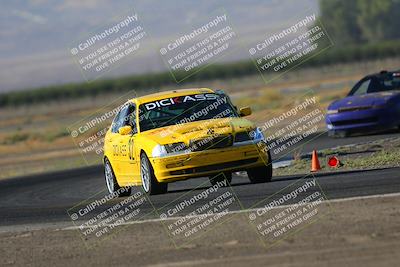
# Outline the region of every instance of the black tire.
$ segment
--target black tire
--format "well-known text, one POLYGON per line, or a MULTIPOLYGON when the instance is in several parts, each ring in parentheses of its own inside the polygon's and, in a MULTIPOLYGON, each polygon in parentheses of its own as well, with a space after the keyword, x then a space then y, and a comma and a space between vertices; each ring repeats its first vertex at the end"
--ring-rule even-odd
POLYGON ((104 162, 104 168, 106 183, 107 188, 109 193, 112 194, 116 194, 117 197, 121 197, 128 196, 131 194, 131 187, 120 187, 117 181, 112 167, 111 164, 107 158, 106 158, 104 162))
POLYGON ((209 178, 211 185, 215 185, 219 182, 223 182, 225 179, 228 183, 227 184, 228 187, 231 183, 232 179, 232 173, 230 172, 225 172, 217 175, 211 176, 209 178))
POLYGON ((142 152, 141 156, 140 165, 140 173, 142 181, 142 187, 145 192, 150 195, 162 194, 167 193, 168 187, 168 183, 162 183, 158 182, 154 174, 154 170, 146 154, 142 152))
POLYGON ((266 166, 264 166, 253 168, 247 170, 248 177, 251 183, 264 183, 269 182, 271 181, 273 172, 272 163, 270 152, 268 150, 268 161, 266 166))

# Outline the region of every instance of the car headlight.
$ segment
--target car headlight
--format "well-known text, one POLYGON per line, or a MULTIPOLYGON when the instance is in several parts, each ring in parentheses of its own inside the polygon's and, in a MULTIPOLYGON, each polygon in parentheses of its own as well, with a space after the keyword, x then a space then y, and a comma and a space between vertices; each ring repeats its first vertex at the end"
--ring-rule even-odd
POLYGON ((165 156, 169 154, 174 154, 185 153, 188 149, 188 148, 184 142, 177 142, 179 143, 175 143, 163 145, 157 145, 153 148, 152 155, 154 157, 161 157, 165 156))
POLYGON ((327 110, 327 114, 337 114, 338 112, 338 110, 327 110))
POLYGON ((167 155, 167 152, 165 146, 157 144, 153 149, 152 152, 152 157, 162 157, 167 155))

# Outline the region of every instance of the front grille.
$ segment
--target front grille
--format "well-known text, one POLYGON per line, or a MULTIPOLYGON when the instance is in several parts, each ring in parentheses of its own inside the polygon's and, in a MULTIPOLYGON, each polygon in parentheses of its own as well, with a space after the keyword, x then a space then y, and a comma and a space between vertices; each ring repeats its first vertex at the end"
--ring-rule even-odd
POLYGON ((192 174, 205 172, 222 170, 224 169, 233 168, 237 167, 238 171, 242 166, 249 164, 257 162, 258 158, 252 158, 248 159, 223 163, 205 166, 192 168, 188 169, 173 171, 170 172, 170 175, 175 175, 192 174))
POLYGON ((373 108, 370 106, 356 106, 354 107, 347 107, 339 108, 338 112, 347 112, 356 111, 367 110, 373 108))
POLYGON ((337 126, 342 126, 358 124, 371 123, 376 123, 378 122, 378 118, 376 117, 369 117, 371 118, 358 119, 348 120, 338 121, 332 122, 332 125, 337 126))
POLYGON ((165 147, 168 153, 182 152, 183 151, 187 150, 187 146, 182 142, 177 142, 179 143, 167 144, 166 143, 165 147))
POLYGON ((207 138, 192 140, 190 142, 190 150, 193 151, 201 151, 211 149, 223 148, 227 147, 232 146, 233 142, 233 140, 232 135, 224 135, 222 136, 211 136, 207 138))
POLYGON ((236 133, 235 138, 235 142, 241 142, 248 141, 252 140, 248 132, 238 132, 240 133, 236 133))

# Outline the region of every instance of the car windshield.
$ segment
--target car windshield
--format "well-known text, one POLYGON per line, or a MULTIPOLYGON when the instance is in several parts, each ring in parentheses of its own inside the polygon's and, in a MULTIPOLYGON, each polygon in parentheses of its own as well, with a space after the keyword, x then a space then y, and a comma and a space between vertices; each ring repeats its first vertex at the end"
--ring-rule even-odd
POLYGON ((139 115, 140 113, 139 123, 140 131, 145 131, 171 125, 211 119, 233 117, 238 117, 238 114, 232 106, 227 96, 210 93, 203 94, 189 95, 163 99, 152 102, 142 104, 139 108, 139 115))
POLYGON ((365 79, 356 84, 353 88, 349 94, 349 96, 366 94, 373 93, 388 91, 396 90, 400 90, 400 73, 395 73, 393 74, 386 75, 383 77, 374 77, 365 79))

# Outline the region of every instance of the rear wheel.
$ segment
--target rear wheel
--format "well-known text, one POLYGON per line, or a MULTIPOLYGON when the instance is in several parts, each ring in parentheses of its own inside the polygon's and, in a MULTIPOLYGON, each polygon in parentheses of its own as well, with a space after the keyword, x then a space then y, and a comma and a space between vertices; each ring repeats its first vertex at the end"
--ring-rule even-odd
POLYGON ((269 150, 268 152, 268 161, 266 166, 264 166, 248 169, 247 172, 249 179, 252 183, 261 183, 270 182, 272 178, 273 169, 272 166, 272 162, 269 150))
POLYGON ((217 183, 219 184, 225 181, 229 182, 225 185, 228 186, 231 184, 232 178, 232 173, 230 172, 223 172, 225 173, 221 173, 215 176, 210 176, 209 178, 210 182, 213 186, 217 184, 217 183))
POLYGON ((140 167, 141 173, 141 177, 143 190, 148 194, 150 195, 161 194, 167 193, 168 184, 166 183, 159 183, 155 177, 153 168, 148 158, 145 153, 141 153, 141 162, 140 160, 141 169, 140 167))
POLYGON ((105 177, 107 188, 109 193, 111 194, 115 194, 119 197, 128 196, 131 194, 131 188, 129 187, 125 187, 121 188, 118 184, 113 170, 111 165, 108 159, 105 159, 104 165, 105 177))

